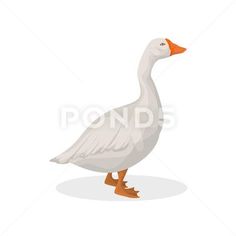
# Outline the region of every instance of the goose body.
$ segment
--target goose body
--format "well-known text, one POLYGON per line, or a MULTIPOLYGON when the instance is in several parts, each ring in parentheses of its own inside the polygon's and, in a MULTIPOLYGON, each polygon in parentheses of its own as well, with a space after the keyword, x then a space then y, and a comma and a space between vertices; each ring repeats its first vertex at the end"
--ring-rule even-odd
MULTIPOLYGON (((108 173, 107 180, 108 185, 113 179, 109 175, 113 172, 118 172, 121 176, 126 170, 139 162, 148 155, 157 143, 162 128, 163 118, 161 103, 154 83, 151 77, 152 68, 157 60, 181 52, 177 50, 186 50, 174 44, 167 39, 155 39, 147 46, 141 59, 138 69, 138 76, 140 87, 140 96, 135 102, 112 110, 107 112, 92 123, 72 146, 62 154, 51 160, 59 164, 71 163, 90 170, 108 173), (126 119, 123 119, 125 115, 126 119)), ((118 194, 130 197, 137 197, 137 192, 130 192, 126 189, 125 193, 121 193, 117 190, 118 194)))
MULTIPOLYGON (((158 139, 162 126, 158 124, 158 122, 154 122, 152 126, 148 128, 136 128, 134 123, 135 117, 135 108, 140 104, 140 100, 135 103, 115 109, 116 114, 122 114, 123 110, 125 109, 129 115, 129 120, 126 126, 116 121, 114 128, 110 128, 113 113, 109 112, 106 113, 92 124, 92 125, 96 124, 100 120, 104 120, 103 124, 100 128, 88 127, 83 134, 73 146, 54 160, 59 163, 72 163, 90 170, 101 172, 114 172, 129 168, 143 159, 154 147, 158 139)), ((157 121, 161 116, 161 105, 156 101, 152 106, 157 121)))

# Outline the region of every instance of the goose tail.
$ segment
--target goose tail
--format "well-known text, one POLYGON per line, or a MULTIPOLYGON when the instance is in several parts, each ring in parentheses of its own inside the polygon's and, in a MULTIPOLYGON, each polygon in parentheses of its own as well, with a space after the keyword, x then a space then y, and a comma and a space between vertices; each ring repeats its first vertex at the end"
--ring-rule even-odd
POLYGON ((60 164, 65 164, 70 162, 71 157, 70 153, 62 153, 61 155, 57 156, 49 161, 54 162, 60 164))

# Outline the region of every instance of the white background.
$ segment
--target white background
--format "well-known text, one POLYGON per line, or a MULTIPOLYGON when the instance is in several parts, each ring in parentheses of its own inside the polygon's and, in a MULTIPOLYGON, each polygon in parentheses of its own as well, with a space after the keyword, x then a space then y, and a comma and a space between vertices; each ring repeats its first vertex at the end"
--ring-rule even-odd
POLYGON ((0 125, 0 235, 161 235, 232 235, 236 230, 235 153, 236 114, 235 105, 235 75, 236 33, 235 35, 236 1, 211 0, 205 1, 174 0, 110 1, 106 0, 68 1, 43 0, 39 1, 25 0, 2 0, 0 4, 0 125), (139 94, 139 89, 136 73, 139 60, 144 49, 149 41, 156 37, 166 37, 179 44, 188 48, 187 53, 159 61, 153 69, 153 77, 163 105, 172 108, 175 114, 176 124, 170 129, 164 130, 154 151, 143 161, 129 170, 130 175, 149 175, 177 180, 187 185, 187 191, 177 196, 149 201, 122 202, 110 201, 95 201, 70 197, 57 192, 56 186, 64 181, 85 176, 93 176, 98 174, 70 165, 57 165, 48 161, 69 147, 79 136, 85 128, 79 121, 65 129, 61 129, 59 115, 61 108, 71 106, 80 109, 95 104, 107 109, 135 101, 139 94))

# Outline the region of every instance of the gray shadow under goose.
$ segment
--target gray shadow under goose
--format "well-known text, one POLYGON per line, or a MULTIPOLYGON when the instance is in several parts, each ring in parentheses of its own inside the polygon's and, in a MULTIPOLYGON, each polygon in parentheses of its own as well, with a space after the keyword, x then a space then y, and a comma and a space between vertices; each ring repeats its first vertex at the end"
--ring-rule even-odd
POLYGON ((85 177, 69 180, 58 185, 56 190, 69 196, 78 198, 83 199, 95 200, 106 201, 138 201, 149 200, 162 199, 179 195, 187 190, 187 186, 182 183, 174 180, 164 178, 149 176, 134 176, 126 176, 130 186, 135 186, 140 192, 140 198, 136 199, 122 197, 114 194, 114 187, 105 185, 104 182, 104 176, 85 177))

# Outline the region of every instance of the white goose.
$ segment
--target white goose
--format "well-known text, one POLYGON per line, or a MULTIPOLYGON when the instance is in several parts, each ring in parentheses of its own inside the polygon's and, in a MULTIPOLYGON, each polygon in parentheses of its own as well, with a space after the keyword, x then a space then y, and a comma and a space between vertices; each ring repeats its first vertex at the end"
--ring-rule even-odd
POLYGON ((70 148, 60 155, 50 161, 62 164, 67 163, 71 163, 90 170, 108 173, 105 180, 105 184, 115 186, 115 193, 124 196, 134 198, 138 198, 138 191, 135 191, 134 188, 127 188, 124 178, 128 169, 146 157, 157 143, 160 132, 162 128, 162 112, 160 100, 154 84, 151 78, 151 73, 153 66, 158 59, 165 58, 175 54, 184 52, 186 49, 179 46, 166 39, 159 38, 151 41, 145 50, 140 62, 138 70, 138 75, 141 92, 140 96, 137 101, 127 105, 112 110, 106 113, 93 122, 70 148), (118 172, 118 179, 112 178, 112 172, 118 172), (124 120, 119 118, 125 114, 128 119, 124 120))

